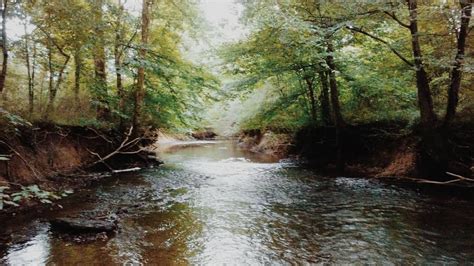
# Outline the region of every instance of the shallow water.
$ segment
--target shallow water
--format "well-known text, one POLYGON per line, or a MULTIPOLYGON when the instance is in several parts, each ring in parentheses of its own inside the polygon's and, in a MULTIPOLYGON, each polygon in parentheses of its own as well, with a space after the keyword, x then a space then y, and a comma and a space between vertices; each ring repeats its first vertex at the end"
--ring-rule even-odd
POLYGON ((282 161, 241 151, 230 142, 206 143, 171 149, 161 155, 167 164, 158 168, 111 178, 98 187, 78 193, 62 203, 66 208, 50 216, 79 215, 87 216, 120 213, 120 230, 115 237, 106 242, 100 241, 87 244, 77 244, 64 240, 52 233, 48 222, 37 220, 22 222, 0 229, 0 264, 23 265, 27 264, 74 265, 111 264, 215 264, 219 265, 302 264, 322 262, 337 263, 365 262, 386 263, 457 263, 474 262, 474 202, 443 196, 437 196, 372 180, 341 177, 335 178, 320 176, 289 161, 282 161))

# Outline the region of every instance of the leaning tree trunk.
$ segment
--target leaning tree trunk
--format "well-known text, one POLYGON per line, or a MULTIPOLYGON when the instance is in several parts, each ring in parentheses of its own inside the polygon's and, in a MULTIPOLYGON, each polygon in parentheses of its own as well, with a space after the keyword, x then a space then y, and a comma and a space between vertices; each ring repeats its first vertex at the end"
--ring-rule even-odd
POLYGON ((434 110, 428 75, 424 67, 423 58, 419 40, 419 34, 417 20, 417 0, 407 0, 410 21, 409 28, 411 35, 412 50, 414 59, 414 65, 416 73, 416 82, 418 93, 418 101, 420 110, 421 138, 420 147, 419 168, 422 173, 427 176, 434 179, 442 179, 446 178, 446 171, 448 171, 450 163, 456 157, 453 153, 448 140, 449 134, 445 131, 441 130, 438 124, 437 116, 434 110))
POLYGON ((7 42, 6 23, 8 2, 8 1, 9 0, 3 0, 2 17, 2 39, 0 43, 2 51, 3 60, 2 65, 2 69, 0 73, 0 93, 2 93, 4 89, 7 74, 8 56, 7 42))
POLYGON ((448 101, 446 113, 444 122, 446 126, 454 119, 459 99, 459 91, 461 83, 462 77, 462 66, 464 58, 466 42, 467 37, 469 33, 469 24, 471 16, 472 7, 471 0, 460 0, 460 4, 462 9, 461 23, 459 32, 457 40, 457 51, 453 67, 451 74, 451 79, 450 86, 448 92, 448 101))
POLYGON ((145 94, 144 81, 145 83, 145 70, 143 62, 146 58, 148 41, 148 35, 150 19, 150 14, 151 0, 143 0, 142 9, 142 14, 141 37, 141 46, 139 52, 139 56, 142 61, 138 69, 137 81, 135 93, 135 102, 133 120, 133 124, 136 134, 141 130, 142 110, 145 94))
POLYGON ((435 127, 436 119, 437 121, 436 115, 433 108, 433 104, 428 75, 425 70, 423 62, 423 58, 420 45, 419 38, 418 26, 417 21, 417 0, 408 0, 408 5, 410 21, 409 27, 411 35, 412 50, 414 58, 414 63, 416 74, 416 82, 418 93, 418 100, 420 111, 420 117, 421 123, 425 130, 428 130, 435 127))

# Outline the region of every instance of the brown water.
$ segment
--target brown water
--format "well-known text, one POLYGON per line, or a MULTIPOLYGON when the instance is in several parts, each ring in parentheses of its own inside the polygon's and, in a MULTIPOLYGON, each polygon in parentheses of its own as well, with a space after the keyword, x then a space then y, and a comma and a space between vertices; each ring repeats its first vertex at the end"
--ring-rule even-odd
POLYGON ((335 178, 321 176, 287 161, 278 162, 273 159, 240 151, 229 141, 171 150, 162 156, 166 164, 158 168, 112 178, 98 187, 77 194, 64 202, 65 210, 51 214, 52 216, 71 215, 107 215, 126 209, 127 213, 120 214, 120 230, 115 237, 106 242, 76 244, 63 240, 50 232, 50 223, 39 220, 21 222, 0 231, 0 264, 15 265, 44 265, 149 264, 171 265, 191 264, 220 265, 301 264, 322 262, 339 263, 459 263, 474 262, 474 202, 443 196, 436 196, 372 180, 341 177, 335 178))

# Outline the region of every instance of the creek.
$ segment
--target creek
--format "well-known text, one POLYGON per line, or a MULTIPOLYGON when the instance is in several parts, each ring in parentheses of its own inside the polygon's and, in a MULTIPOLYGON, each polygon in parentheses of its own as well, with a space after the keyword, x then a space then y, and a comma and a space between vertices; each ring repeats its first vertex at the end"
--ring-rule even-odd
POLYGON ((474 202, 457 197, 437 195, 372 179, 322 176, 289 160, 282 160, 241 150, 231 141, 189 143, 185 145, 172 145, 160 154, 165 164, 157 168, 114 176, 94 187, 79 192, 61 202, 65 209, 48 213, 49 218, 68 216, 92 216, 119 215, 119 232, 107 241, 76 244, 55 235, 46 219, 26 219, 0 229, 0 265, 45 265, 146 264, 161 265, 212 264, 223 265, 298 264, 323 262, 336 263, 366 262, 385 263, 461 263, 474 261, 474 202))

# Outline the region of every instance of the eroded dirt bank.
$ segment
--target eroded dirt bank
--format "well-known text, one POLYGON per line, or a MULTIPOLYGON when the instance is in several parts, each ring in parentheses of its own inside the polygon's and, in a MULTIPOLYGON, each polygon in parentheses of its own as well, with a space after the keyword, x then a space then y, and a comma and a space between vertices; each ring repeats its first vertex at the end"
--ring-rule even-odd
MULTIPOLYGON (((0 187, 4 187, 1 195, 6 195, 23 190, 26 186, 36 185, 43 191, 57 192, 57 196, 62 191, 74 189, 87 186, 97 180, 110 175, 115 171, 155 163, 148 152, 140 150, 151 141, 144 138, 133 138, 125 133, 112 129, 98 129, 91 127, 67 126, 61 126, 45 123, 32 125, 27 123, 11 124, 4 124, 0 133, 0 155, 2 159, 0 163, 0 187)), ((22 211, 36 205, 40 199, 32 196, 29 200, 22 199, 16 202, 20 207, 11 207, 5 203, 3 212, 15 212, 22 211)), ((4 200, 12 200, 11 197, 4 200)))
MULTIPOLYGON (((345 164, 344 174, 374 177, 403 177, 426 178, 434 180, 451 180, 453 176, 446 175, 445 171, 471 178, 473 170, 474 126, 470 124, 458 124, 449 132, 443 133, 449 145, 448 149, 442 154, 446 161, 438 163, 428 163, 424 160, 427 152, 423 145, 421 136, 417 129, 410 127, 404 123, 374 123, 354 126, 349 126, 344 130, 343 141, 343 157, 345 164)), ((331 127, 317 127, 313 128, 305 128, 294 134, 270 131, 262 132, 258 130, 245 131, 239 137, 239 146, 257 152, 275 154, 282 157, 289 156, 296 156, 305 159, 311 167, 324 171, 335 171, 336 163, 336 148, 335 129, 331 127)))

